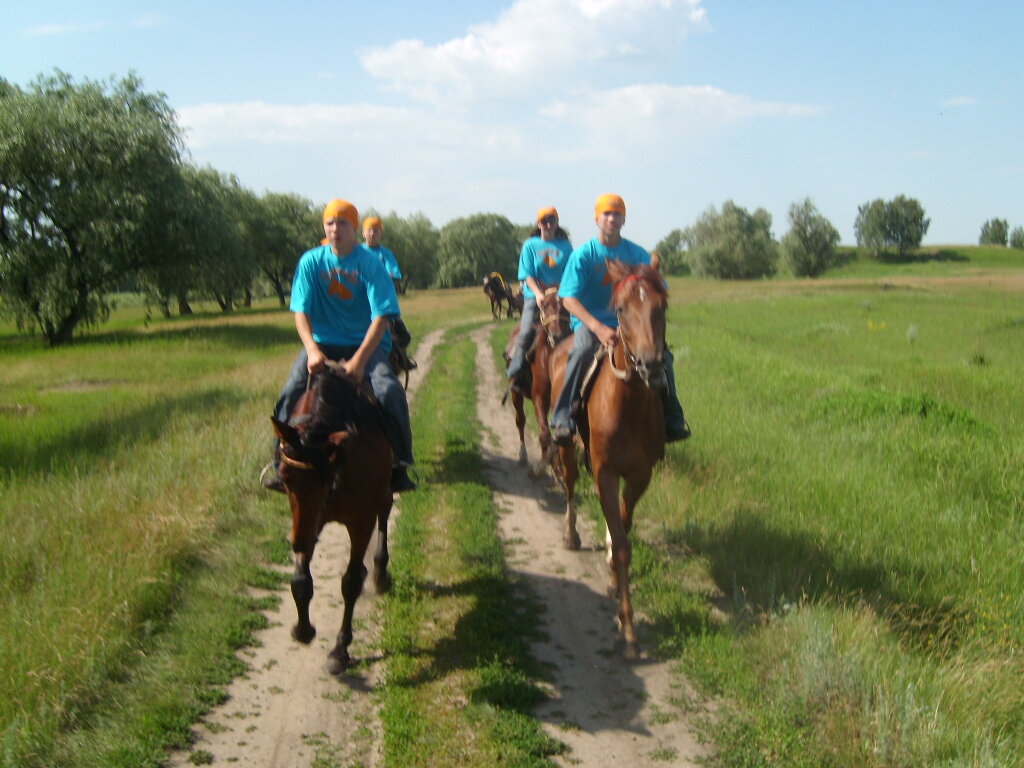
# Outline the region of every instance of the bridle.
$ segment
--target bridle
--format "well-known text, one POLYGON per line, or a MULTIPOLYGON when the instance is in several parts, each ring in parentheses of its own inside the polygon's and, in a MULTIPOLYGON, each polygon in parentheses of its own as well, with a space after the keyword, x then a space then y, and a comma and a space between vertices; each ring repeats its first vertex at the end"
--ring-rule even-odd
MULTIPOLYGON (((604 345, 603 349, 608 358, 609 367, 612 372, 620 381, 627 382, 635 371, 646 386, 652 386, 649 378, 635 353, 631 350, 627 338, 620 332, 617 337, 617 342, 622 348, 624 359, 624 364, 622 368, 618 368, 615 363, 614 347, 616 343, 609 343, 604 345)), ((638 281, 642 284, 639 287, 641 301, 646 301, 646 290, 643 284, 643 278, 638 275, 628 275, 615 288, 616 293, 631 282, 638 281)), ((665 376, 663 371, 661 377, 665 376)))

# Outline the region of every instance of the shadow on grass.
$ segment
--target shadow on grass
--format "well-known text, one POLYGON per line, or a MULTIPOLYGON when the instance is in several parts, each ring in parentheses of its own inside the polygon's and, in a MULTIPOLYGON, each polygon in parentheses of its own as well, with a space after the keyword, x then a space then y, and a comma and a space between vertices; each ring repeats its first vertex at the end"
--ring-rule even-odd
MULTIPOLYGON (((870 606, 904 641, 922 649, 934 648, 953 649, 965 640, 976 620, 969 610, 950 597, 906 590, 900 584, 928 584, 928 574, 841 556, 810 533, 782 531, 773 527, 760 510, 741 511, 727 526, 685 529, 675 543, 707 561, 710 573, 724 598, 722 608, 739 619, 738 626, 757 625, 795 605, 806 602, 848 606, 870 606)), ((709 629, 692 616, 662 617, 669 625, 690 626, 696 633, 709 629)))
POLYGON ((0 350, 16 353, 46 353, 60 354, 67 350, 103 347, 123 347, 173 343, 184 343, 196 341, 213 343, 235 348, 261 349, 289 344, 298 348, 299 341, 293 328, 268 324, 224 323, 216 325, 193 325, 178 327, 164 327, 149 331, 121 330, 96 333, 75 338, 70 344, 61 347, 47 348, 40 336, 0 336, 0 350))
POLYGON ((941 248, 936 250, 920 249, 901 254, 883 252, 878 255, 877 261, 884 264, 917 264, 933 262, 966 262, 970 260, 967 256, 954 250, 941 248))
POLYGON ((203 414, 211 417, 215 412, 240 407, 249 398, 227 388, 215 388, 182 394, 119 413, 112 418, 108 414, 97 413, 93 422, 44 439, 21 440, 16 432, 0 436, 0 473, 7 473, 15 477, 52 472, 64 473, 78 469, 84 474, 95 470, 94 461, 108 459, 118 454, 130 452, 132 445, 154 442, 160 438, 169 422, 187 414, 203 414))

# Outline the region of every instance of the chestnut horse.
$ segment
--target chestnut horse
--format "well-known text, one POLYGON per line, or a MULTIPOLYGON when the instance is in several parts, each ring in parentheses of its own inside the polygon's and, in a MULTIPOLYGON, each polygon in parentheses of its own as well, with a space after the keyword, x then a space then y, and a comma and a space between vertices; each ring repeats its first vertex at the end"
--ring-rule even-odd
POLYGON ((299 617, 291 633, 296 640, 309 644, 317 633, 309 619, 309 607, 314 591, 310 565, 320 532, 329 521, 345 525, 350 537, 350 559, 341 581, 344 604, 342 623, 335 646, 329 655, 328 668, 333 675, 342 672, 351 664, 348 648, 352 640, 353 611, 368 572, 363 561, 375 528, 379 537, 374 555, 374 582, 377 593, 387 592, 392 582, 388 567, 387 526, 393 499, 390 485, 394 451, 386 437, 378 406, 334 365, 313 376, 311 386, 298 402, 289 424, 272 419, 280 444, 280 476, 286 488, 292 514, 291 540, 295 567, 290 586, 299 617))
MULTIPOLYGON (((607 527, 607 554, 610 570, 609 593, 618 597, 618 620, 627 658, 637 658, 639 651, 630 594, 629 571, 631 560, 630 534, 635 506, 648 486, 654 465, 664 457, 665 429, 661 388, 667 385, 663 355, 668 293, 658 272, 648 265, 629 265, 612 259, 606 263, 613 286, 612 304, 619 322, 616 344, 598 351, 599 365, 591 381, 588 394, 576 417, 579 439, 585 452, 586 465, 593 476, 607 527)), ((567 498, 563 542, 566 548, 578 549, 581 543, 576 527, 574 488, 578 475, 575 445, 558 448, 555 466, 567 498)), ((567 357, 572 345, 571 336, 560 344, 551 357, 552 392, 557 392, 563 384, 567 357)))
MULTIPOLYGON (((530 471, 535 478, 543 473, 545 464, 549 459, 549 449, 552 444, 548 422, 548 416, 552 402, 549 372, 549 358, 555 347, 569 332, 569 317, 557 295, 557 287, 548 287, 538 302, 539 318, 531 350, 527 351, 527 364, 524 370, 522 391, 511 389, 511 398, 515 414, 515 421, 520 439, 519 458, 520 465, 525 465, 528 459, 525 440, 525 423, 524 399, 528 397, 532 400, 538 427, 541 458, 530 471)), ((510 361, 520 329, 516 327, 511 334, 504 355, 506 362, 510 361)))

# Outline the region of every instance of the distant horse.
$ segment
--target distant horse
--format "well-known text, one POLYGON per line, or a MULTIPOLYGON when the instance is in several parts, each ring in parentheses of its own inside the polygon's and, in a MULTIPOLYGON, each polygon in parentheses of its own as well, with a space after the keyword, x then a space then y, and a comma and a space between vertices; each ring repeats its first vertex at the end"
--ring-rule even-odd
MULTIPOLYGON (((531 349, 527 351, 527 364, 524 368, 522 391, 511 389, 511 398, 515 414, 515 421, 520 438, 519 463, 524 466, 528 460, 525 439, 525 424, 524 399, 529 397, 532 401, 538 425, 541 460, 530 470, 533 476, 539 476, 544 470, 545 457, 549 456, 551 440, 548 418, 551 405, 551 384, 549 374, 549 359, 555 347, 569 332, 569 316, 557 295, 557 286, 547 289, 538 302, 539 318, 531 349)), ((510 361, 520 329, 516 327, 511 334, 504 354, 506 362, 510 361)))
POLYGON ((513 317, 513 310, 511 302, 511 293, 502 275, 497 272, 493 272, 483 278, 483 290, 490 300, 493 319, 498 320, 504 310, 509 318, 513 317))
POLYGON ((512 311, 512 316, 517 314, 521 317, 524 309, 525 299, 523 291, 517 287, 512 293, 509 299, 510 307, 512 311))
MULTIPOLYGON (((607 527, 607 555, 610 568, 609 592, 618 598, 618 620, 627 658, 636 658, 640 650, 634 625, 629 582, 631 547, 629 539, 635 505, 648 487, 654 465, 664 457, 665 429, 661 390, 667 384, 663 356, 667 302, 667 292, 659 274, 650 266, 629 265, 613 260, 608 262, 608 272, 614 286, 612 303, 619 321, 617 343, 599 352, 600 362, 576 419, 579 437, 585 452, 585 462, 594 479, 607 527)), ((578 476, 575 445, 558 448, 556 466, 567 499, 563 544, 570 549, 579 549, 580 541, 576 526, 574 486, 578 476)), ((562 342, 551 357, 552 392, 556 394, 564 383, 565 365, 572 342, 571 337, 562 342)))
POLYGON ((344 604, 342 623, 335 646, 329 655, 328 668, 333 675, 343 672, 351 663, 348 648, 351 643, 354 606, 361 593, 367 573, 363 560, 375 528, 379 536, 374 558, 374 584, 379 594, 389 590, 392 581, 388 568, 387 524, 392 504, 390 481, 394 454, 385 434, 378 406, 346 376, 332 367, 314 375, 311 386, 299 401, 289 423, 272 420, 281 445, 279 474, 286 488, 292 514, 291 542, 295 566, 290 586, 299 617, 291 633, 296 640, 309 644, 317 633, 308 616, 314 589, 310 565, 320 532, 328 521, 345 525, 350 537, 350 557, 341 581, 344 604))

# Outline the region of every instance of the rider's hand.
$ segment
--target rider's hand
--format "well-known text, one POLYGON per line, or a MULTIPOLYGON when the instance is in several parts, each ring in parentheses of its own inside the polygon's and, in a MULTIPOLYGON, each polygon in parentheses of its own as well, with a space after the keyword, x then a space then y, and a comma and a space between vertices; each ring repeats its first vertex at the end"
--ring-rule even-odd
POLYGON ((602 344, 603 345, 614 345, 618 339, 617 330, 601 323, 594 333, 602 344))
POLYGON ((324 368, 326 360, 325 356, 319 348, 315 348, 313 352, 307 351, 307 370, 310 375, 317 373, 324 368))

